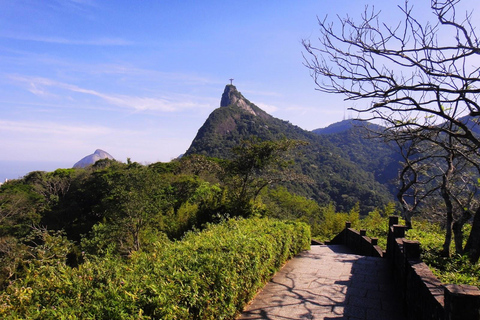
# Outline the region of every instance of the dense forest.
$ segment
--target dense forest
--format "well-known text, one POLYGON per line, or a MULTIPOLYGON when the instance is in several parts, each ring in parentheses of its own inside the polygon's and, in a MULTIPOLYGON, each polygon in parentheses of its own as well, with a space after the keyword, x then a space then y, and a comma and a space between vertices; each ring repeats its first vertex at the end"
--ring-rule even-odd
POLYGON ((0 189, 0 315, 4 318, 56 318, 60 317, 127 318, 139 313, 139 318, 198 318, 200 313, 209 312, 213 315, 224 309, 228 317, 233 317, 271 274, 289 257, 308 247, 311 238, 310 228, 319 234, 324 212, 335 210, 332 206, 321 206, 315 201, 292 193, 277 183, 302 178, 288 168, 296 150, 304 144, 300 141, 283 139, 278 141, 244 141, 231 150, 232 156, 228 160, 195 155, 186 156, 168 163, 156 163, 146 166, 130 161, 126 163, 105 159, 83 169, 61 169, 51 172, 31 172, 22 178, 4 183, 0 189), (238 276, 238 281, 229 297, 237 297, 235 301, 225 302, 219 296, 225 296, 224 287, 233 285, 238 276), (191 302, 192 293, 182 291, 184 286, 200 297, 191 302), (187 299, 172 307, 171 299, 187 299), (137 303, 129 306, 128 301, 132 296, 137 303), (277 219, 297 222, 280 224, 277 219), (148 264, 162 269, 145 269, 148 264), (73 309, 71 298, 80 305, 73 309), (220 299, 218 304, 211 304, 211 299, 220 299), (171 281, 173 287, 164 286, 171 281), (172 268, 185 271, 177 273, 172 268))

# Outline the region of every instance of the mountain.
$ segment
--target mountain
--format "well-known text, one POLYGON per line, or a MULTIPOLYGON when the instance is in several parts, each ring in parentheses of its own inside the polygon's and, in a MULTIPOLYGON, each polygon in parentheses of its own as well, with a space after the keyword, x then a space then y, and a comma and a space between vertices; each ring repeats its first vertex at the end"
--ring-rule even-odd
POLYGON ((343 132, 347 131, 351 129, 356 126, 360 126, 363 124, 361 121, 353 119, 347 119, 349 120, 345 120, 335 123, 334 123, 324 128, 322 128, 316 129, 312 131, 313 133, 321 135, 322 134, 331 134, 343 132))
POLYGON ((283 120, 278 119, 270 115, 245 98, 233 85, 226 85, 221 100, 220 107, 213 111, 199 130, 191 145, 185 155, 198 154, 214 157, 228 159, 231 155, 230 149, 243 140, 255 137, 261 140, 276 140, 284 138, 307 141, 308 145, 301 147, 301 156, 296 157, 294 167, 296 171, 310 177, 315 183, 307 184, 298 182, 290 183, 286 185, 291 191, 316 200, 321 203, 335 202, 338 210, 349 210, 359 201, 364 213, 391 200, 392 197, 386 186, 376 181, 374 175, 355 163, 327 138, 316 133, 304 130, 283 120))
POLYGON ((84 168, 88 166, 93 164, 99 160, 104 159, 109 159, 114 160, 114 158, 108 153, 100 149, 96 149, 94 153, 83 158, 76 163, 74 164, 73 168, 84 168))
POLYGON ((316 129, 311 131, 322 136, 341 150, 342 157, 346 158, 355 163, 365 171, 373 173, 376 181, 387 186, 392 193, 396 193, 395 178, 396 180, 402 157, 398 151, 398 147, 393 144, 387 144, 381 139, 375 136, 374 132, 381 132, 386 129, 382 126, 359 120, 350 119, 332 124, 325 128, 316 129))
POLYGON ((201 154, 221 158, 228 158, 230 155, 230 149, 235 146, 241 141, 251 136, 255 136, 263 140, 272 140, 284 137, 295 139, 303 139, 306 135, 315 136, 307 132, 302 129, 287 122, 273 117, 249 101, 232 85, 227 85, 222 95, 220 107, 211 113, 204 124, 199 130, 191 145, 184 155, 197 154, 201 154))
POLYGON ((360 120, 352 119, 347 119, 330 125, 324 128, 315 129, 315 130, 311 131, 316 134, 332 134, 345 132, 351 130, 355 128, 363 128, 368 129, 376 132, 381 131, 384 129, 382 126, 378 125, 368 122, 360 120))

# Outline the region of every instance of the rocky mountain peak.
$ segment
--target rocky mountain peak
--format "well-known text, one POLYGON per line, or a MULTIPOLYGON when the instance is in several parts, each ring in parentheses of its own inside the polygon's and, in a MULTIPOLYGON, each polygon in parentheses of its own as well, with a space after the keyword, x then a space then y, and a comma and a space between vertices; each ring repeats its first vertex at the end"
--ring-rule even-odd
POLYGON ((252 104, 245 98, 243 96, 236 88, 234 85, 226 85, 225 89, 222 95, 220 106, 221 107, 226 107, 231 105, 235 105, 241 109, 242 109, 253 115, 257 115, 256 113, 250 105, 252 104))
POLYGON ((73 168, 83 168, 93 164, 97 161, 103 159, 109 159, 114 160, 114 158, 108 153, 100 149, 96 149, 94 153, 83 158, 81 160, 74 164, 73 168))

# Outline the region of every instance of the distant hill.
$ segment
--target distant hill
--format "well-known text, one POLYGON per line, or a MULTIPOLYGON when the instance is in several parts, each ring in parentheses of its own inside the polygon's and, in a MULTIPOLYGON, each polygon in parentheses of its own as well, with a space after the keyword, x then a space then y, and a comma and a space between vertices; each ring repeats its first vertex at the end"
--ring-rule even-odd
POLYGON ((364 170, 373 174, 376 181, 388 187, 388 188, 393 195, 396 191, 395 183, 400 165, 401 157, 396 146, 390 145, 375 136, 372 132, 382 132, 385 128, 381 126, 364 121, 358 120, 350 119, 332 124, 326 128, 316 129, 311 132, 321 135, 331 143, 340 149, 343 157, 347 158, 359 166, 364 170))
POLYGON ((363 122, 358 120, 350 119, 346 120, 345 120, 335 123, 334 123, 324 128, 321 128, 313 130, 312 132, 318 134, 330 134, 348 131, 349 130, 353 128, 355 126, 362 126, 363 122))
POLYGON ((315 129, 311 132, 318 134, 331 134, 345 132, 352 129, 357 128, 368 128, 369 130, 378 132, 383 130, 383 127, 372 123, 360 120, 352 119, 349 119, 334 123, 324 128, 315 129))
POLYGON ((88 166, 93 164, 99 160, 104 159, 109 159, 114 160, 114 158, 108 153, 100 149, 97 149, 93 154, 86 156, 74 164, 73 168, 84 168, 88 166))
POLYGON ((365 170, 353 161, 339 148, 332 143, 329 138, 303 129, 288 122, 273 117, 249 101, 232 85, 226 85, 221 100, 220 107, 213 111, 200 129, 185 155, 200 154, 220 158, 227 158, 231 155, 230 150, 240 142, 253 136, 263 140, 276 140, 284 138, 302 140, 308 142, 307 146, 302 147, 303 155, 295 160, 295 169, 313 179, 315 184, 289 183, 287 186, 290 190, 316 200, 323 203, 334 202, 339 210, 350 210, 358 201, 362 206, 362 211, 366 212, 393 199, 386 186, 376 181, 373 173, 365 170))

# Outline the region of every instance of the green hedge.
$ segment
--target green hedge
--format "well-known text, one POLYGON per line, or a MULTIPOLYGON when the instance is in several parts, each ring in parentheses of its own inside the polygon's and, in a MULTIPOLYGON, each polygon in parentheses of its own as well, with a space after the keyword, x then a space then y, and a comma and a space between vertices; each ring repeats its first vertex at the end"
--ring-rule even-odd
POLYGON ((310 230, 307 224, 254 218, 242 220, 230 220, 218 225, 213 225, 201 232, 188 234, 182 241, 168 244, 159 242, 152 252, 135 254, 126 262, 112 257, 89 259, 78 268, 72 269, 60 262, 56 267, 48 266, 28 270, 26 278, 13 282, 0 296, 0 318, 5 319, 210 319, 232 319, 285 261, 301 251, 310 248, 310 230))

